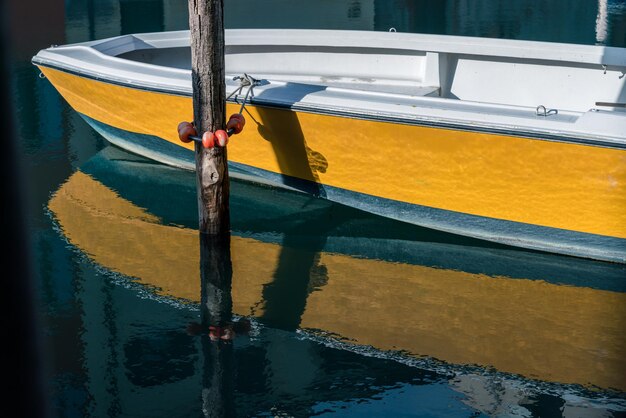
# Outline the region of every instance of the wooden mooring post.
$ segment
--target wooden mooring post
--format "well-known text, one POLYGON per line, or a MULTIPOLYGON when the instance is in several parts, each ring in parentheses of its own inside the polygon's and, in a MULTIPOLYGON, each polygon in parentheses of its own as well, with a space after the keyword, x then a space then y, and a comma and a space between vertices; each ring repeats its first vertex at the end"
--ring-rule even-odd
MULTIPOLYGON (((205 417, 235 417, 234 404, 233 346, 229 341, 232 337, 232 301, 231 296, 232 266, 230 250, 229 182, 226 145, 205 147, 202 142, 195 141, 195 153, 200 240, 201 312, 202 348, 205 363, 203 369, 202 410, 205 417)), ((189 16, 194 119, 195 130, 201 136, 207 131, 213 133, 225 129, 225 114, 226 110, 223 5, 223 0, 189 0, 189 16)))
MULTIPOLYGON (((201 133, 207 131, 214 132, 225 128, 225 74, 223 0, 189 0, 189 18, 191 50, 194 120, 197 132, 201 133)), ((227 233, 230 229, 229 204, 229 183, 226 147, 218 147, 204 148, 201 143, 195 142, 195 150, 199 215, 199 229, 201 233, 217 236, 227 233)))

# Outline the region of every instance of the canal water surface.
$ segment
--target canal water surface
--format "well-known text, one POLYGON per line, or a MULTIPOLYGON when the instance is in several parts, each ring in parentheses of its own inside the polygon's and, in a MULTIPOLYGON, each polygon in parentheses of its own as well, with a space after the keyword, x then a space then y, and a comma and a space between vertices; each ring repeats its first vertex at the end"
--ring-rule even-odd
MULTIPOLYGON (((37 24, 13 27, 13 93, 28 193, 28 209, 46 366, 45 373, 53 416, 74 417, 239 416, 243 417, 372 416, 407 417, 442 416, 605 417, 626 416, 626 267, 514 249, 409 226, 300 194, 237 181, 232 182, 232 308, 239 333, 232 343, 215 343, 197 334, 201 294, 194 174, 149 161, 109 145, 80 119, 28 61, 40 48, 130 33, 182 29, 187 26, 186 0, 49 0, 36 9, 26 2, 10 1, 13 22, 27 14, 37 24)), ((568 1, 372 0, 262 1, 226 0, 226 27, 287 27, 406 31, 541 40, 626 47, 626 4, 621 1, 568 1)))

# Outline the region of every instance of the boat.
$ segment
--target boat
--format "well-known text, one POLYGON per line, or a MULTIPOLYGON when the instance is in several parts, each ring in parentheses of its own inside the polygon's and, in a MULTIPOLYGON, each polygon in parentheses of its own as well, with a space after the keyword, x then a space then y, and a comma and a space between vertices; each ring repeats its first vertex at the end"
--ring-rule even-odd
MULTIPOLYGON (((324 342, 357 352, 371 347, 379 354, 402 354, 406 360, 436 359, 441 362, 424 361, 419 366, 436 369, 444 362, 452 369, 477 366, 547 382, 562 383, 626 391, 623 320, 626 310, 625 266, 494 245, 482 248, 478 240, 460 244, 443 236, 423 235, 419 241, 409 237, 420 234, 420 228, 389 220, 382 231, 378 217, 303 194, 234 180, 232 186, 233 235, 232 240, 233 273, 232 290, 233 311, 238 315, 255 318, 267 327, 293 332, 299 330, 324 338, 324 342)), ((47 207, 66 240, 119 281, 119 275, 148 297, 165 302, 199 303, 198 260, 199 256, 194 176, 108 146, 79 168, 53 193, 47 207)))
MULTIPOLYGON (((247 74, 260 81, 246 103, 247 128, 228 144, 231 176, 295 190, 406 223, 512 246, 626 264, 626 48, 399 33, 350 31, 241 29, 226 31, 226 90, 228 96, 240 87, 239 78, 247 74)), ((187 169, 194 169, 192 145, 179 143, 176 128, 179 122, 192 120, 189 31, 181 31, 123 36, 41 50, 32 61, 75 110, 112 144, 159 162, 187 169)), ((227 114, 236 113, 244 97, 235 93, 227 102, 227 114)))

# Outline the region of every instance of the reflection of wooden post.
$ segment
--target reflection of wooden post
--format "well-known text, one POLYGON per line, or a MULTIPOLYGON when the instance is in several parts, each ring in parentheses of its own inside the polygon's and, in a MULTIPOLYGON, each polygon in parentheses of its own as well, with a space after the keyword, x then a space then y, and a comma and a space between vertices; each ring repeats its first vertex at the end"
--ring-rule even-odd
MULTIPOLYGON (((225 74, 223 8, 223 0, 188 0, 191 48, 194 119, 196 129, 200 136, 206 131, 214 132, 225 127, 225 74)), ((203 148, 201 143, 195 142, 199 216, 199 227, 201 232, 213 235, 219 235, 229 230, 229 186, 226 147, 203 148)))
MULTIPOLYGON (((201 323, 204 330, 210 325, 222 327, 231 323, 232 315, 232 298, 231 294, 232 280, 232 267, 230 253, 230 235, 212 236, 200 232, 201 306, 201 323)), ((234 356, 232 342, 211 341, 206 333, 202 337, 202 348, 204 357, 202 401, 204 417, 228 417, 235 416, 234 399, 234 356)))
POLYGON ((232 266, 230 252, 230 235, 226 234, 219 237, 210 236, 206 234, 200 233, 200 255, 201 291, 201 321, 203 328, 213 325, 222 326, 230 322, 232 315, 232 298, 231 294, 232 276, 232 266))
POLYGON ((219 418, 235 417, 234 396, 234 356, 232 344, 216 344, 203 337, 202 345, 205 361, 203 380, 202 401, 202 409, 204 417, 219 418))

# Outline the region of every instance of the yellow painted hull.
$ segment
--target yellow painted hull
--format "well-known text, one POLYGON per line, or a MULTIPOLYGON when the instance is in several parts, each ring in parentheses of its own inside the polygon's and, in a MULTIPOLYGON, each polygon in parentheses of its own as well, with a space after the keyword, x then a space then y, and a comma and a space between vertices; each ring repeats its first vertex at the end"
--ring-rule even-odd
MULTIPOLYGON (((250 106, 246 129, 229 143, 229 157, 233 163, 256 175, 382 215, 428 227, 524 247, 626 263, 626 150, 492 134, 349 118, 281 109, 250 106)), ((151 144, 136 150, 130 137, 157 139, 172 149, 183 151, 176 135, 176 124, 192 117, 191 98, 114 85, 47 68, 41 67, 42 71, 71 105, 104 134, 111 133, 113 143, 158 159, 150 153, 151 144)), ((228 105, 228 112, 235 112, 235 105, 228 105)))
MULTIPOLYGON (((626 390, 626 335, 623 331, 626 314, 626 294, 612 291, 554 284, 539 280, 489 276, 461 271, 354 257, 347 255, 320 251, 315 256, 315 264, 309 273, 313 281, 321 274, 317 290, 308 294, 300 327, 322 330, 361 345, 370 345, 383 350, 402 350, 416 356, 428 356, 456 364, 475 364, 494 367, 501 371, 554 382, 573 383, 626 390)), ((199 294, 197 231, 164 224, 159 218, 125 199, 89 175, 78 171, 51 198, 49 207, 68 240, 98 263, 114 271, 133 277, 162 295, 197 302, 199 294)), ((306 250, 284 247, 250 238, 232 237, 234 311, 239 314, 263 316, 268 307, 263 291, 278 273, 284 250, 295 258, 306 250)))

